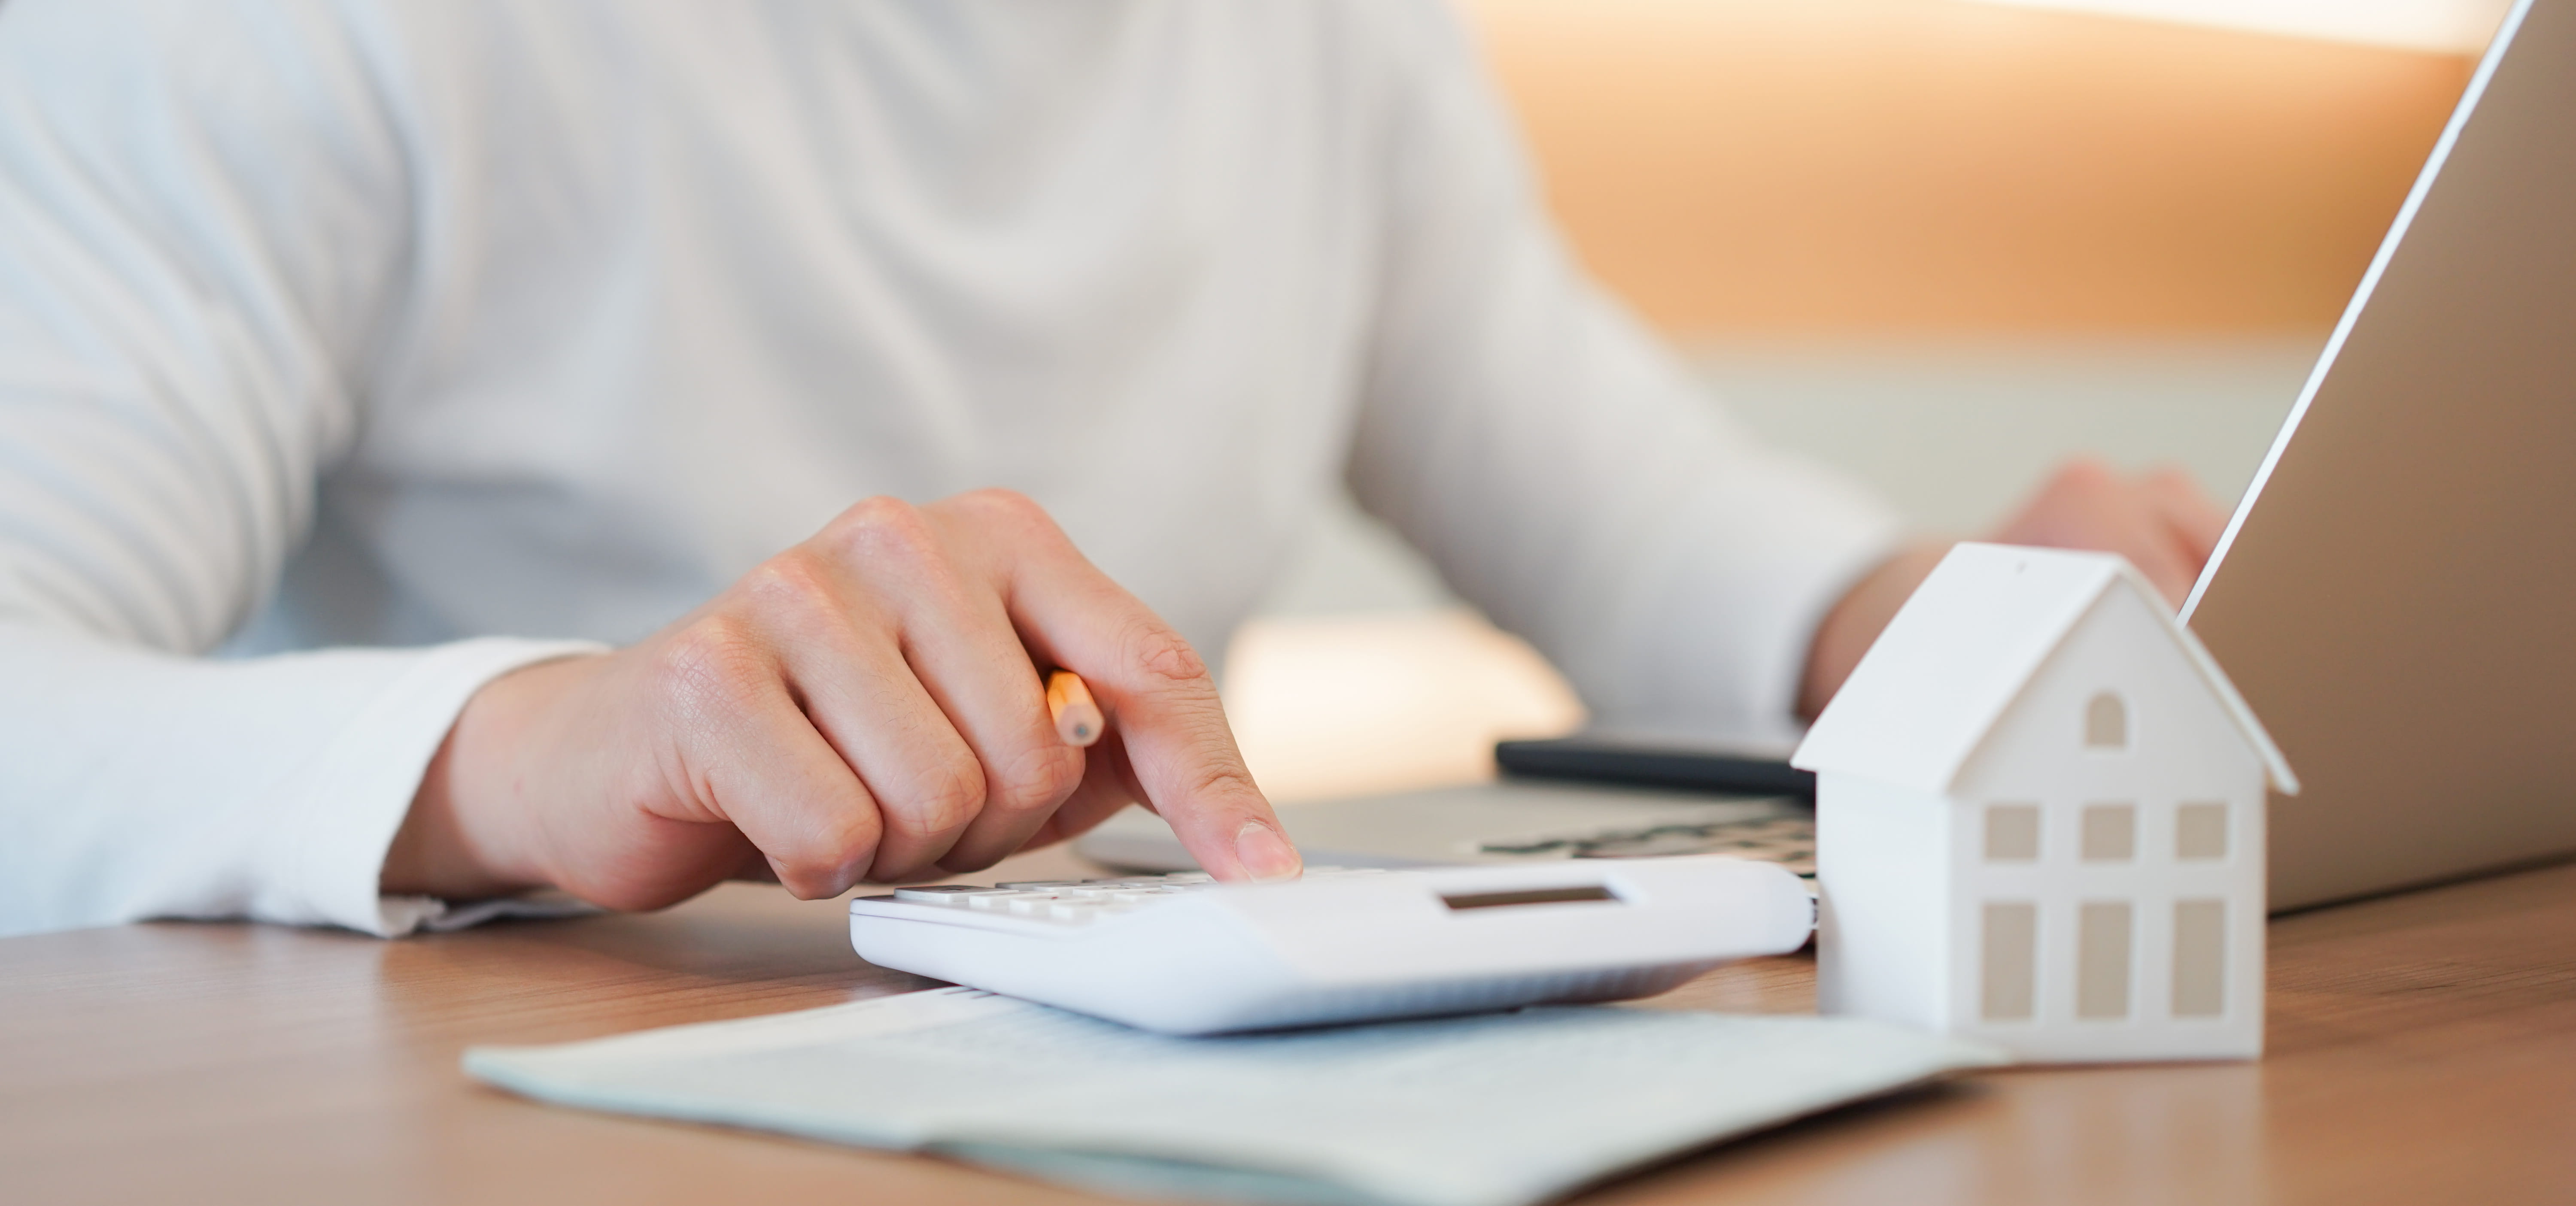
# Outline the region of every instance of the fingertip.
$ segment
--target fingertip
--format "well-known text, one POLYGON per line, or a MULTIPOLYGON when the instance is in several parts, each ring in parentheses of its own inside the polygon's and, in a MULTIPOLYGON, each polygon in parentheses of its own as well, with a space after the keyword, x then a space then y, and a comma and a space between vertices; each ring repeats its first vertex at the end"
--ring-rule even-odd
POLYGON ((834 870, 822 871, 803 869, 784 864, 774 856, 766 860, 770 880, 785 888, 796 899, 809 901, 831 899, 846 892, 863 878, 862 873, 855 868, 846 867, 834 870))
POLYGON ((1302 858, 1283 832, 1273 824, 1256 819, 1245 822, 1236 833, 1233 851, 1241 868, 1248 878, 1259 881, 1291 880, 1302 874, 1302 858))

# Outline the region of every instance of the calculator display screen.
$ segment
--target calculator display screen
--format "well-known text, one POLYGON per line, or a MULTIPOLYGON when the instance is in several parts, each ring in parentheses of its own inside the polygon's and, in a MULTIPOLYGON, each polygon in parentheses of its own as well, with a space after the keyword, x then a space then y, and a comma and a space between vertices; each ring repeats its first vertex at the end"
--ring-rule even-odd
POLYGON ((1463 910, 1522 905, 1592 901, 1616 902, 1619 898, 1601 885, 1564 887, 1463 894, 1443 894, 1440 899, 1452 910, 1463 910))

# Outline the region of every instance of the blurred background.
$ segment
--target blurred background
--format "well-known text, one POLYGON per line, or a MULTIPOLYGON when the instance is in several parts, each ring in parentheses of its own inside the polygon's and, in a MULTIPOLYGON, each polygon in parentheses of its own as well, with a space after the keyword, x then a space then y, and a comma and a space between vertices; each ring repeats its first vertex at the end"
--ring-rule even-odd
MULTIPOLYGON (((1968 535, 1988 527, 2068 453, 2092 450, 2122 465, 2182 464, 2225 506, 2239 498, 2462 91, 2509 0, 1453 0, 1480 37, 1535 154, 1553 210, 1588 268, 1690 357, 1721 404, 1768 438, 1855 473, 1928 531, 1968 535)), ((1229 649, 1224 690, 1248 761, 1280 802, 1481 778, 1495 737, 1565 733, 1582 724, 1581 705, 1544 661, 1458 604, 1403 544, 1346 503, 1319 519, 1297 564, 1229 649)))

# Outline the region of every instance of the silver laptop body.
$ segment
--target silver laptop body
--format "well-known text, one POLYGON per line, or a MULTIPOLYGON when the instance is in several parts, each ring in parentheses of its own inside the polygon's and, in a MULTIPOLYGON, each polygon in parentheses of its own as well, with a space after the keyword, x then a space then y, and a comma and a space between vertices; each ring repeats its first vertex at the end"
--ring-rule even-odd
POLYGON ((2576 853, 2576 409, 2576 2, 2526 0, 2510 13, 2183 613, 2297 768, 2306 790, 2271 805, 2271 901, 2289 909, 2576 853))

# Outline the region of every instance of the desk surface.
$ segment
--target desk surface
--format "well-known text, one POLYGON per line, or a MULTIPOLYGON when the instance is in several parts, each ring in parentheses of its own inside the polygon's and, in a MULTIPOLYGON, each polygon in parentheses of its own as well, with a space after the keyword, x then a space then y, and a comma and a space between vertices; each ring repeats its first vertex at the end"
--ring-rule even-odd
MULTIPOLYGON (((0 940, 0 1202, 619 1202, 1074 1202, 1095 1198, 930 1160, 542 1107, 469 1083, 456 1066, 466 1044, 567 1041, 652 1026, 788 1010, 925 987, 932 982, 859 964, 848 952, 841 906, 797 903, 770 889, 734 885, 664 914, 516 924, 400 942, 245 925, 156 924, 0 940)), ((1586 1203, 2450 1201, 2576 1201, 2576 866, 2563 866, 2286 918, 2272 926, 2270 1056, 2258 1064, 2003 1072, 1821 1117, 1622 1180, 1584 1197, 1586 1203)), ((1723 968, 1656 1001, 1672 1006, 1789 1012, 1812 1008, 1812 963, 1783 957, 1723 968)), ((1070 856, 1052 852, 1014 860, 1011 871, 1061 871, 1070 856)))

